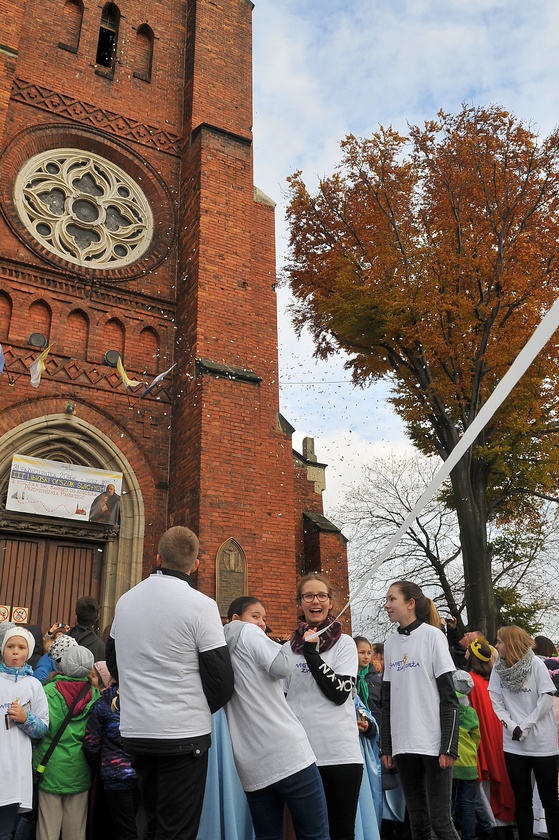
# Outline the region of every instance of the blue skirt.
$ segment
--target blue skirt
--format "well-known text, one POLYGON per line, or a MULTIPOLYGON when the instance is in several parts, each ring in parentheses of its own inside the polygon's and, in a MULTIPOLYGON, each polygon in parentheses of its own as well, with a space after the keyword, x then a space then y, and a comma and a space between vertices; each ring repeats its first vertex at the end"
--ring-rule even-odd
POLYGON ((364 708, 375 730, 375 734, 369 737, 360 733, 359 740, 361 750, 364 761, 364 769, 358 804, 355 827, 355 840, 379 840, 380 836, 379 832, 383 810, 383 800, 381 770, 378 742, 378 728, 375 720, 356 696, 355 701, 356 708, 364 708))
POLYGON ((198 835, 198 840, 255 840, 250 813, 246 797, 241 785, 234 762, 230 737, 225 712, 221 709, 212 716, 212 743, 208 756, 208 769, 203 807, 198 835))

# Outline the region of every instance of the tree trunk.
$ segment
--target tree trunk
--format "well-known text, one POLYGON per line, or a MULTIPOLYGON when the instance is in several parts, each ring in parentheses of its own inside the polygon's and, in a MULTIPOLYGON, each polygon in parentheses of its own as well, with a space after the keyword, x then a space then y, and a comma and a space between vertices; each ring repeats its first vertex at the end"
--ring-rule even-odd
POLYGON ((492 644, 495 641, 498 621, 498 610, 493 591, 491 568, 491 550, 487 538, 487 516, 486 493, 487 482, 484 469, 467 453, 452 471, 451 478, 460 532, 465 582, 465 597, 469 630, 481 630, 492 644))

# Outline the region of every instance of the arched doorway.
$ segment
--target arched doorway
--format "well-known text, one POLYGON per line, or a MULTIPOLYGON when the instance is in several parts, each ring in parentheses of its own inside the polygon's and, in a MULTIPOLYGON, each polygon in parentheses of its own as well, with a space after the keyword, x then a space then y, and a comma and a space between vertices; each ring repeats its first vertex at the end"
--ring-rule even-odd
POLYGON ((0 596, 0 603, 31 607, 30 622, 45 625, 54 620, 73 622, 75 598, 90 593, 99 600, 101 607, 100 628, 112 620, 114 606, 120 595, 141 579, 144 530, 144 506, 139 484, 130 463, 110 438, 90 423, 74 415, 56 414, 32 419, 18 426, 0 438, 0 596), (5 509, 7 489, 13 454, 17 454, 122 472, 123 478, 119 526, 82 523, 27 514, 17 514, 5 509))

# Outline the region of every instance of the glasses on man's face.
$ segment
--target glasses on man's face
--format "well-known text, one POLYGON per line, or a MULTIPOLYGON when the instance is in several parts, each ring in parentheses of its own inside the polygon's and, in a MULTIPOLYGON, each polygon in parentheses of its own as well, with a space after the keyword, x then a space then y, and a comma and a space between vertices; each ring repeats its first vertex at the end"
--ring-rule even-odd
POLYGON ((316 599, 320 602, 323 603, 329 600, 330 598, 329 594, 324 592, 319 593, 305 593, 301 595, 301 600, 307 603, 312 603, 313 600, 316 599))

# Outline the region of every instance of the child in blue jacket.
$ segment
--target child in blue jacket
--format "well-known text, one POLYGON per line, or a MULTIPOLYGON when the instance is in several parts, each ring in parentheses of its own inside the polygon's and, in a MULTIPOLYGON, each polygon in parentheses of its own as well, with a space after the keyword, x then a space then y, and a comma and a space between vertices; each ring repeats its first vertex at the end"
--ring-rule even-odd
POLYGON ((120 733, 120 701, 118 685, 111 685, 103 691, 100 698, 94 706, 88 722, 84 743, 84 748, 87 760, 94 768, 100 762, 100 774, 116 835, 121 840, 138 840, 136 817, 139 805, 139 796, 136 773, 132 767, 130 757, 124 749, 120 733))

